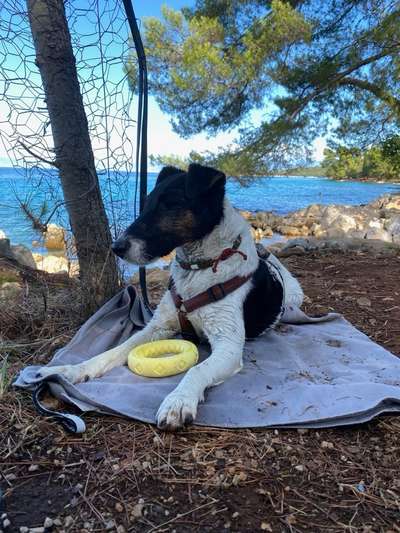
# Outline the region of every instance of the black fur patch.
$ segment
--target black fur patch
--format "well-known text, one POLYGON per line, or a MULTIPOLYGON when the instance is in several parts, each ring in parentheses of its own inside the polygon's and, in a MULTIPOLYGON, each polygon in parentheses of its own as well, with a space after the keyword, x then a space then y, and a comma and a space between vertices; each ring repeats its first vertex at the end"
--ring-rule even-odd
MULTIPOLYGON (((226 178, 224 174, 214 169, 191 163, 187 172, 174 167, 166 167, 160 172, 154 190, 148 195, 143 211, 136 221, 128 227, 122 240, 129 238, 142 240, 145 244, 144 252, 146 263, 168 254, 178 246, 204 238, 220 223, 223 216, 223 208, 226 178)), ((125 253, 119 256, 124 257, 125 253)))
POLYGON ((283 288, 281 282, 272 275, 265 261, 260 259, 257 269, 253 275, 252 280, 253 286, 247 296, 243 306, 243 310, 246 338, 250 339, 256 337, 262 333, 275 322, 281 311, 283 303, 283 288))

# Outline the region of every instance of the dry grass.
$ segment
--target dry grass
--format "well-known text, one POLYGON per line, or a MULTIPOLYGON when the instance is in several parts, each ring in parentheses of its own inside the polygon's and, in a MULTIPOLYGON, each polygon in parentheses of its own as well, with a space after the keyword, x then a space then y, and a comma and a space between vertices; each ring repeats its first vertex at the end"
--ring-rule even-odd
MULTIPOLYGON (((1 485, 6 495, 7 511, 16 532, 22 525, 41 526, 46 516, 60 517, 55 531, 175 531, 286 531, 399 532, 400 487, 399 418, 386 417, 362 426, 328 430, 227 430, 191 427, 177 434, 165 434, 149 425, 114 417, 86 415, 87 431, 83 436, 68 435, 57 425, 35 414, 28 394, 8 390, 3 397, 0 418, 1 485)), ((334 307, 381 343, 400 355, 400 339, 390 331, 398 329, 400 307, 396 298, 399 257, 373 257, 362 255, 353 257, 330 255, 325 257, 309 256, 289 259, 290 267, 302 274, 302 282, 310 299, 309 310, 319 311, 334 307), (364 290, 370 291, 371 309, 360 307, 356 302, 364 290), (374 281, 375 292, 371 291, 371 273, 380 270, 374 281)), ((36 349, 20 349, 10 352, 9 363, 12 374, 19 366, 36 361, 36 349)), ((29 326, 23 337, 32 340, 33 329, 29 326)), ((65 340, 72 334, 67 325, 65 321, 65 340)), ((154 280, 155 288, 160 289, 160 280, 154 280)))

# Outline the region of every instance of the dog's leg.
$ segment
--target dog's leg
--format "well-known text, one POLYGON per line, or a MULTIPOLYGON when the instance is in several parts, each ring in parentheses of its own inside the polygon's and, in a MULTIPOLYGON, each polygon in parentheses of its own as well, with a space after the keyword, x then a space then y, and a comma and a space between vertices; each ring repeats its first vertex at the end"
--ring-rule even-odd
POLYGON ((219 384, 242 369, 242 363, 243 349, 245 337, 243 318, 236 315, 230 317, 224 316, 222 321, 215 319, 215 327, 203 329, 210 342, 212 350, 211 354, 206 360, 189 370, 174 391, 167 396, 162 403, 156 415, 158 427, 167 430, 175 430, 187 423, 192 423, 196 416, 198 403, 204 400, 204 392, 206 388, 219 384), (229 324, 227 330, 222 332, 223 324, 229 324))
POLYGON ((56 374, 61 374, 70 382, 75 383, 98 377, 109 371, 115 367, 124 365, 127 362, 128 354, 134 347, 144 343, 156 340, 161 340, 173 337, 179 329, 175 308, 169 293, 165 294, 151 320, 144 328, 133 335, 120 345, 79 364, 73 365, 42 367, 36 377, 45 377, 56 374))

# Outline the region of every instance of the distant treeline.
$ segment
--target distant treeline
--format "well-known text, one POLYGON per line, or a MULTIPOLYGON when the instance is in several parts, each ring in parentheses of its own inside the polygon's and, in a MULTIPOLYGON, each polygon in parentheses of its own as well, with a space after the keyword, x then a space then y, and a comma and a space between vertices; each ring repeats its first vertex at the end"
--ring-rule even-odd
POLYGON ((356 179, 375 180, 396 181, 400 180, 400 136, 395 136, 378 145, 369 147, 363 150, 359 148, 340 146, 325 149, 324 154, 324 159, 321 165, 323 174, 334 179, 356 179))

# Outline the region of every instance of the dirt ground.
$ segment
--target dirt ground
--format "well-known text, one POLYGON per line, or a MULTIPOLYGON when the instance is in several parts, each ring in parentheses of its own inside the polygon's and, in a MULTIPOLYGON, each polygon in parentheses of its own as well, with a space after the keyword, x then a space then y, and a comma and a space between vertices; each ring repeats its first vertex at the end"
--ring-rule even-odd
MULTIPOLYGON (((28 394, 8 388, 3 394, 0 416, 0 485, 4 495, 2 511, 11 523, 4 531, 20 531, 21 526, 42 527, 47 516, 53 519, 53 531, 112 531, 165 532, 214 531, 251 532, 255 531, 292 532, 400 532, 400 418, 386 416, 362 426, 322 430, 226 430, 190 427, 176 434, 166 434, 149 425, 119 418, 86 415, 87 432, 80 436, 66 434, 58 425, 37 415, 28 394)), ((292 257, 283 260, 299 278, 307 295, 306 311, 318 313, 328 310, 339 311, 359 328, 395 354, 400 355, 400 255, 375 255, 352 252, 292 257)), ((25 344, 36 330, 31 326, 25 330, 23 347, 10 352, 10 371, 12 375, 23 365, 37 361, 40 353, 48 355, 72 334, 76 324, 68 331, 65 326, 60 337, 47 344, 44 352, 25 344)), ((153 296, 157 298, 161 291, 160 281, 150 281, 153 296)))

